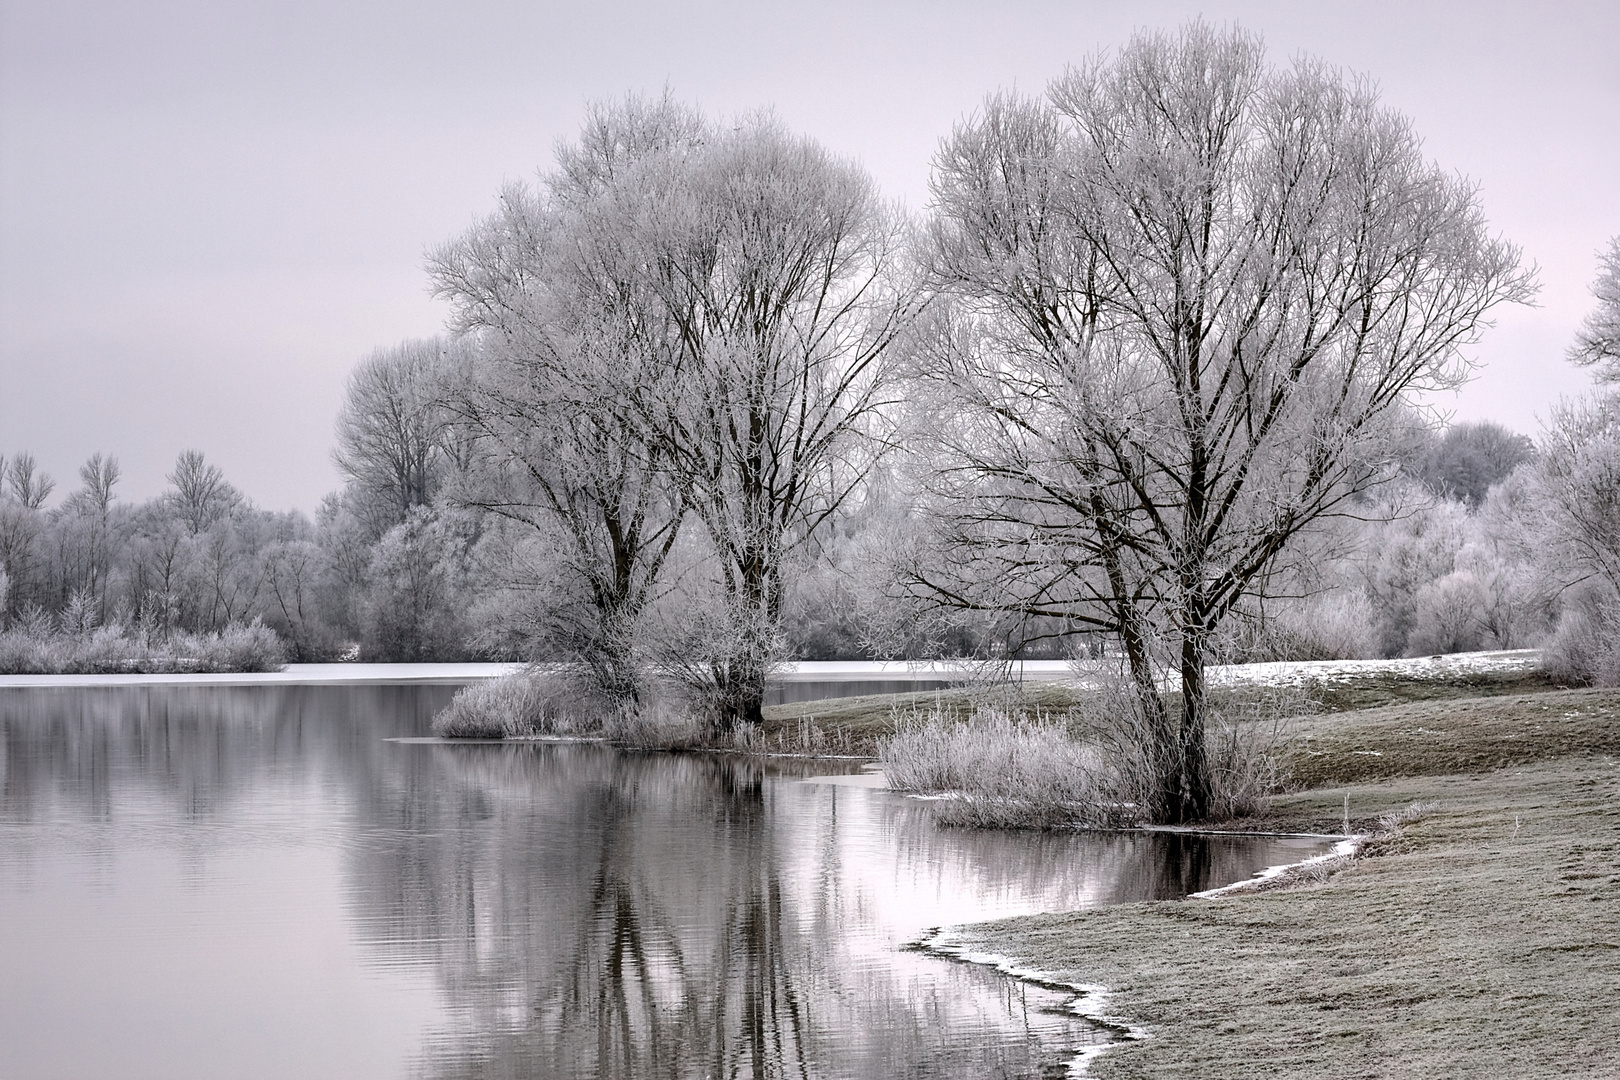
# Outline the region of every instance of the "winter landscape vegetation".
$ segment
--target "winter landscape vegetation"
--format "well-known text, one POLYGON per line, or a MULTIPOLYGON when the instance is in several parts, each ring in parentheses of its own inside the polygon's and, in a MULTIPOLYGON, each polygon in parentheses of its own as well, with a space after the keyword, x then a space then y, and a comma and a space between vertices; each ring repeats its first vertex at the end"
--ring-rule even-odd
MULTIPOLYGON (((265 672, 299 664, 506 661, 522 666, 436 701, 431 732, 500 764, 578 738, 753 769, 776 756, 869 760, 939 828, 1129 832, 1143 828, 1353 838, 1334 854, 1194 900, 1167 895, 944 930, 929 946, 1074 986, 1113 1046, 1083 1064, 1095 1076, 1225 1076, 1614 1075, 1620 919, 1620 238, 1603 239, 1591 314, 1562 359, 1592 372, 1592 390, 1557 406, 1537 433, 1446 420, 1431 396, 1471 377, 1471 350, 1503 308, 1534 302, 1536 271, 1488 222, 1476 187, 1428 157, 1413 122, 1382 104, 1374 82, 1305 57, 1280 61, 1247 31, 1195 21, 1080 62, 1040 91, 994 93, 940 141, 925 212, 892 204, 859 165, 763 113, 711 116, 669 91, 596 103, 534 181, 507 183, 484 218, 429 249, 426 278, 452 314, 443 336, 383 345, 354 367, 333 437, 343 483, 312 516, 261 509, 197 449, 181 453, 159 498, 120 500, 118 459, 98 452, 60 488, 21 447, 0 462, 0 674, 265 672), (809 661, 910 662, 948 688, 790 702, 771 697, 783 665, 809 661), (1031 661, 1051 661, 1048 681, 1017 677, 1031 661)), ((622 1004, 623 1057, 589 1059, 594 1075, 652 1075, 663 1028, 622 1004)), ((771 1038, 802 1050, 811 1040, 769 1008, 771 1038)))

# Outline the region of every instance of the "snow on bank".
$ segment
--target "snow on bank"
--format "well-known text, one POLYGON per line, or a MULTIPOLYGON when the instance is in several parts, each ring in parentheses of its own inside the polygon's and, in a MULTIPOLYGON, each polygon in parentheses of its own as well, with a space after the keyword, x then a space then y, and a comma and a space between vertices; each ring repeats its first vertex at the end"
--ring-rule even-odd
MULTIPOLYGON (((274 673, 36 675, 0 675, 0 688, 195 685, 356 684, 456 684, 503 676, 524 666, 513 663, 330 664, 292 664, 274 673)), ((1253 685, 1296 686, 1309 681, 1347 681, 1379 676, 1443 681, 1463 676, 1518 673, 1534 669, 1539 661, 1539 650, 1466 653, 1413 659, 1320 661, 1219 666, 1208 670, 1211 685, 1253 685)), ((772 681, 787 684, 883 681, 946 682, 985 682, 989 668, 961 660, 939 660, 922 662, 806 661, 781 665, 772 681)), ((1063 660, 1015 661, 1009 668, 1014 682, 1067 682, 1084 686, 1094 665, 1079 666, 1063 660)))
POLYGON ((1369 837, 1366 833, 1342 838, 1328 851, 1301 861, 1268 867, 1248 878, 1219 887, 1190 894, 1192 898, 1207 899, 1253 892, 1265 887, 1266 883, 1289 874, 1294 874, 1331 863, 1336 860, 1347 860, 1354 857, 1369 837))
POLYGON ((1346 660, 1268 663, 1211 667, 1206 676, 1211 685, 1248 685, 1299 686, 1308 682, 1342 682, 1381 677, 1421 681, 1447 681, 1461 677, 1523 673, 1533 670, 1539 665, 1540 650, 1528 649, 1462 653, 1424 657, 1381 660, 1346 660))
MULTIPOLYGON (((1212 666, 1206 673, 1211 686, 1263 685, 1268 686, 1299 686, 1308 682, 1331 683, 1383 677, 1403 680, 1446 681, 1462 677, 1517 674, 1534 670, 1540 662, 1539 649, 1463 653, 1415 658, 1284 662, 1212 666)), ((856 661, 802 662, 781 665, 772 681, 788 684, 852 681, 988 682, 1001 666, 960 660, 868 662, 856 661)), ((1013 662, 1006 670, 1013 682, 1064 682, 1083 687, 1091 684, 1103 668, 1103 661, 1030 660, 1013 662)), ((1180 682, 1175 672, 1165 673, 1166 689, 1173 689, 1180 682)))
MULTIPOLYGON (((988 681, 1003 670, 1003 665, 965 660, 935 660, 931 661, 800 661, 781 665, 773 675, 773 681, 787 683, 862 681, 976 682, 988 681)), ((1075 678, 1075 667, 1067 660, 1027 660, 1012 662, 1010 674, 1013 681, 1063 681, 1075 678)))

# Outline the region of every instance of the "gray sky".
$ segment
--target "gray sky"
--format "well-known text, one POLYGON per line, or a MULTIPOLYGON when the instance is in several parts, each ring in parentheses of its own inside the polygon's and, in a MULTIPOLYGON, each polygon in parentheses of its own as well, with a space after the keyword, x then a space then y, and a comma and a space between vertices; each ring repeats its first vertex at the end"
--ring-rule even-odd
POLYGON ((1479 182, 1489 221, 1541 268, 1540 307, 1506 311, 1477 350, 1481 374, 1449 405, 1460 419, 1493 419, 1530 434, 1552 402, 1589 384, 1562 356, 1586 310, 1599 247, 1620 230, 1620 5, 1608 0, 1552 4, 1227 2, 823 3, 572 3, 160 0, 5 0, 0 6, 0 455, 31 449, 66 491, 92 450, 120 456, 125 499, 157 494, 179 450, 198 447, 263 507, 310 509, 339 482, 328 453, 347 370, 371 348, 439 331, 445 311, 427 295, 422 252, 488 212, 502 180, 531 176, 576 129, 586 100, 669 87, 680 97, 722 114, 771 104, 787 124, 863 161, 890 195, 924 208, 929 162, 940 137, 992 89, 1039 90, 1068 63, 1124 41, 1135 27, 1173 27, 1196 15, 1261 31, 1277 64, 1302 51, 1379 80, 1387 102, 1412 117, 1434 160, 1479 182))

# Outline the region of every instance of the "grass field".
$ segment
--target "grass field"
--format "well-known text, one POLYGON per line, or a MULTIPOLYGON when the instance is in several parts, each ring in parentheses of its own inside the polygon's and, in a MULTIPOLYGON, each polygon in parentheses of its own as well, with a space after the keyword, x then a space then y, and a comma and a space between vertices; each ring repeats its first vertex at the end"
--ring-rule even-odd
POLYGON ((1324 883, 1226 898, 1123 906, 1029 918, 968 928, 973 948, 1013 957, 1062 981, 1105 984, 1111 991, 1108 1010, 1150 1030, 1150 1039, 1120 1044, 1092 1064, 1090 1074, 1102 1077, 1620 1077, 1620 762, 1594 754, 1465 775, 1412 777, 1284 797, 1277 805, 1281 818, 1332 818, 1343 790, 1364 814, 1432 800, 1439 809, 1408 827, 1379 854, 1356 861, 1324 883))
POLYGON ((1334 830, 1347 797, 1356 829, 1416 801, 1438 807, 1325 882, 1275 892, 1047 915, 970 929, 972 944, 1067 981, 1108 985, 1110 1010, 1151 1031, 1146 1041, 1123 1043, 1092 1063, 1089 1073, 1101 1077, 1620 1077, 1620 691, 1578 690, 1406 704, 1317 716, 1302 722, 1292 764, 1299 791, 1274 799, 1267 819, 1246 823, 1253 827, 1334 830))
MULTIPOLYGON (((1148 1039, 1123 1042, 1089 1064, 1088 1075, 1119 1078, 1300 1077, 1314 1078, 1620 1077, 1620 690, 1558 690, 1534 672, 1441 683, 1374 678, 1312 691, 1320 710, 1296 722, 1287 756, 1293 788, 1243 827, 1337 832, 1348 800, 1354 829, 1373 829, 1379 817, 1420 802, 1436 806, 1324 881, 1247 894, 1042 915, 965 928, 956 939, 962 947, 1003 956, 1064 982, 1107 986, 1107 1012, 1148 1030, 1148 1039)), ((820 739, 857 747, 893 729, 896 714, 935 707, 932 693, 910 700, 872 699, 778 707, 767 718, 784 744, 795 731, 822 730, 820 739)), ((1034 690, 1040 708, 1062 709, 1070 691, 1049 686, 1034 690)), ((942 705, 966 715, 973 697, 959 692, 939 696, 942 705)))

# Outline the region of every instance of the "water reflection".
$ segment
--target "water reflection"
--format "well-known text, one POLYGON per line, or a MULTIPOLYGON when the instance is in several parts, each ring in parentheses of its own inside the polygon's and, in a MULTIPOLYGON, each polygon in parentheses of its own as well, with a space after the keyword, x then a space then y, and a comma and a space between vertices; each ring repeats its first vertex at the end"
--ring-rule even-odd
POLYGON ((421 732, 449 689, 259 687, 0 692, 0 964, 15 992, 0 990, 0 1049, 19 1075, 290 1075, 464 1077, 1003 1077, 1047 1075, 1098 1031, 1061 1011, 1058 995, 897 947, 937 925, 1023 911, 1186 894, 1295 855, 1232 838, 1007 835, 936 829, 923 806, 864 788, 803 782, 779 770, 721 757, 645 755, 580 744, 452 746, 387 741, 421 732), (122 1049, 97 1056, 79 1035, 89 1025, 122 1049), (261 1036, 268 1016, 283 1026, 274 1040, 261 1036), (186 972, 165 983, 152 966, 186 972), (203 1024, 212 1039, 184 1038, 203 1024))

